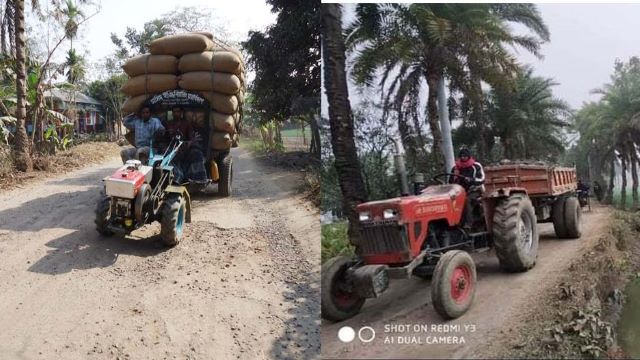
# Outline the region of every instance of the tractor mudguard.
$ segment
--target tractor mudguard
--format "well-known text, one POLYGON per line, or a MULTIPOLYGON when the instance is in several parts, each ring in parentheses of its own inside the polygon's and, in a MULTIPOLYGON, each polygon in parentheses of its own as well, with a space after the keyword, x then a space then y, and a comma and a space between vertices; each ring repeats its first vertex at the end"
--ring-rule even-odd
POLYGON ((508 197, 512 195, 510 194, 517 193, 521 193, 527 195, 528 195, 527 189, 522 187, 502 187, 490 192, 486 192, 481 196, 484 198, 497 198, 508 197))
POLYGON ((174 193, 182 195, 185 199, 186 203, 186 210, 185 219, 186 223, 191 223, 191 211, 190 196, 187 190, 184 186, 170 185, 166 187, 165 192, 168 193, 174 193))

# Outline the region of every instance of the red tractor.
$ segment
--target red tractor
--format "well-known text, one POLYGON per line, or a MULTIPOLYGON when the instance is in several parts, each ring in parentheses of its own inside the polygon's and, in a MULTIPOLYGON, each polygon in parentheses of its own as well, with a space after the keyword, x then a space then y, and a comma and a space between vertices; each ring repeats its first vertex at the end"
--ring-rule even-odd
MULTIPOLYGON (((486 173, 487 183, 493 185, 472 208, 473 215, 467 217, 469 224, 463 224, 463 213, 467 199, 466 187, 446 181, 455 174, 440 174, 433 178, 438 183, 417 191, 415 195, 408 195, 407 181, 403 174, 405 164, 397 160, 396 165, 401 176, 404 196, 386 200, 369 202, 358 205, 360 237, 360 242, 355 245, 357 257, 353 258, 341 256, 330 259, 322 266, 322 317, 328 320, 340 321, 351 317, 358 313, 367 298, 377 297, 388 288, 389 280, 395 278, 408 278, 412 276, 431 277, 431 295, 433 304, 437 312, 446 319, 456 318, 464 314, 472 304, 476 289, 476 270, 474 262, 468 252, 494 248, 502 269, 511 272, 527 271, 535 265, 538 251, 538 234, 535 223, 547 220, 545 216, 536 217, 537 212, 528 195, 527 182, 518 181, 518 170, 510 170, 503 187, 494 186, 501 180, 492 176, 498 168, 488 169, 486 173)), ((564 204, 565 197, 558 194, 557 199, 564 204)), ((546 207, 549 202, 540 203, 546 207)))

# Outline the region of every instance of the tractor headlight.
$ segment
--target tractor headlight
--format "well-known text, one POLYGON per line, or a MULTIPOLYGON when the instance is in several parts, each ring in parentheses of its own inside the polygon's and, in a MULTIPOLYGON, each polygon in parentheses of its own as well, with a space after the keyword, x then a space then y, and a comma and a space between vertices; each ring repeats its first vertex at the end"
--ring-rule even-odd
POLYGON ((397 217, 398 215, 398 211, 395 209, 385 209, 383 213, 383 217, 385 220, 398 218, 397 217))
POLYGON ((364 211, 366 212, 360 212, 359 215, 359 220, 362 221, 367 221, 371 220, 371 213, 368 211, 364 211))

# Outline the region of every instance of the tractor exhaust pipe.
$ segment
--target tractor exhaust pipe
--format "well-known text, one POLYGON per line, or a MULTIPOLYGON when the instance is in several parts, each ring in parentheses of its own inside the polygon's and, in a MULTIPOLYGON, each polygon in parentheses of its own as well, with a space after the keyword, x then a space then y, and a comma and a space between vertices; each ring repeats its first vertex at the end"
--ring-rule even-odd
POLYGON ((394 158, 394 164, 400 180, 401 188, 401 196, 409 196, 409 188, 406 168, 404 160, 404 150, 400 139, 393 137, 391 138, 395 145, 394 158))

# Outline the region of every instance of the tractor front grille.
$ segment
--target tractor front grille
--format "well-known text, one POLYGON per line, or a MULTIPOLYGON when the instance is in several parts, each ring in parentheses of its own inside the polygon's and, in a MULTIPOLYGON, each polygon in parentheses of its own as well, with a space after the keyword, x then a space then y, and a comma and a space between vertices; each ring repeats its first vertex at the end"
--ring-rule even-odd
POLYGON ((358 251, 361 256, 382 254, 395 253, 406 253, 410 250, 406 227, 398 225, 396 221, 385 223, 365 223, 361 224, 361 238, 358 251))

